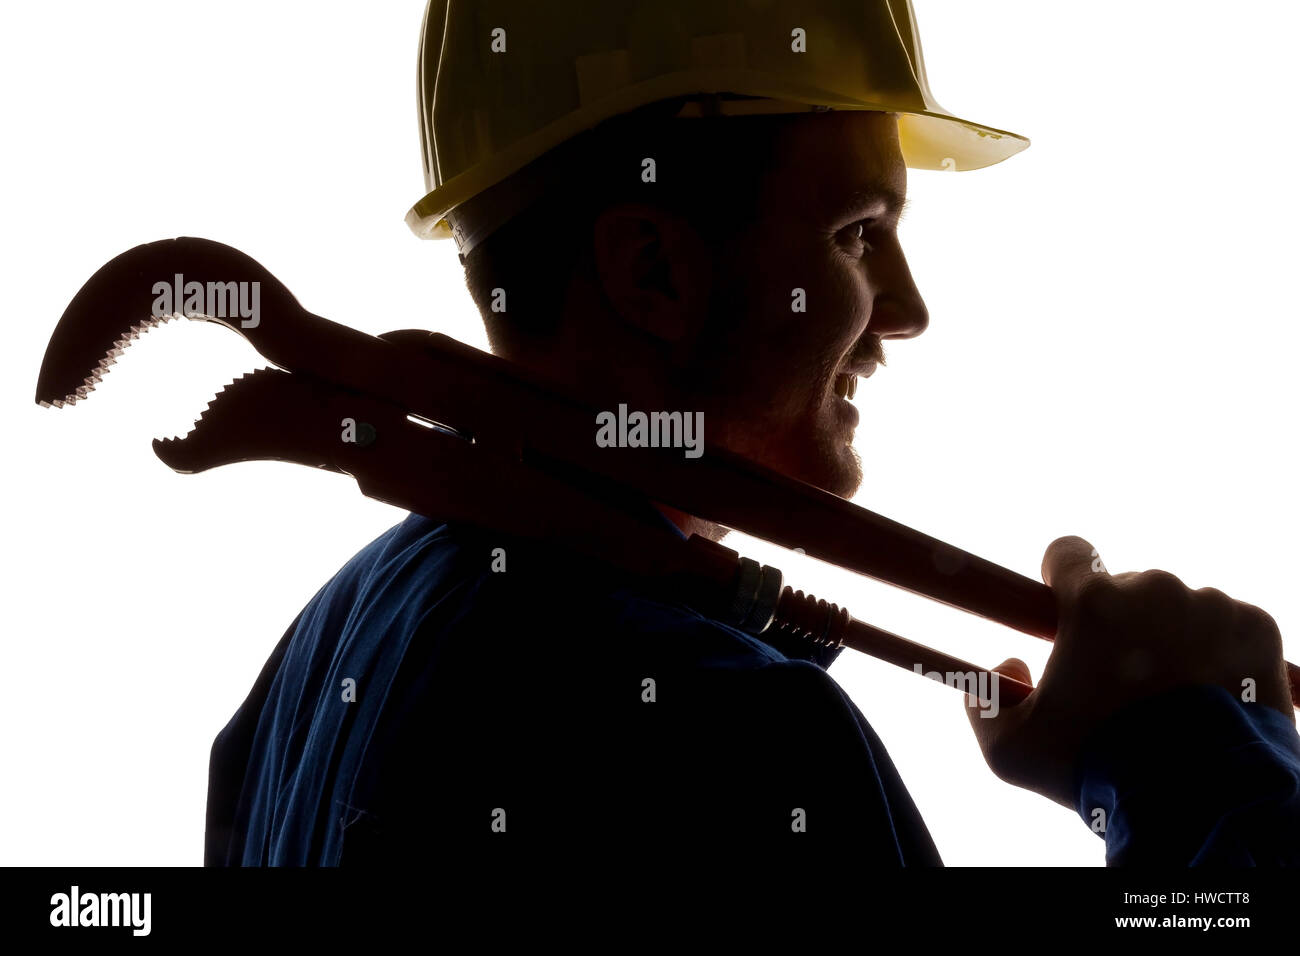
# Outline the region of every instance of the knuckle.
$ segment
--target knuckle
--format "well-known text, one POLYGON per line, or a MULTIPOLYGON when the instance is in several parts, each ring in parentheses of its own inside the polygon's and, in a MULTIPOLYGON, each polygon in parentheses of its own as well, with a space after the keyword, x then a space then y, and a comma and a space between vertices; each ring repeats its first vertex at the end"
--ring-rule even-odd
POLYGON ((1231 618, 1236 615, 1239 605, 1235 600, 1219 589, 1211 587, 1202 587, 1193 592, 1193 601, 1198 612, 1218 618, 1231 618))
POLYGON ((1177 576, 1167 571, 1153 568, 1137 576, 1132 585, 1135 598, 1145 605, 1173 606, 1187 601, 1191 592, 1177 576))
POLYGON ((1280 630, 1274 618, 1260 607, 1242 602, 1237 602, 1237 609, 1245 625, 1241 628, 1243 636, 1262 647, 1271 650, 1275 648, 1281 653, 1281 637, 1280 630))
POLYGON ((1075 606, 1080 617, 1089 620, 1104 619, 1112 616, 1118 611, 1122 596, 1120 589, 1111 579, 1103 575, 1095 575, 1085 580, 1078 588, 1075 598, 1075 606))

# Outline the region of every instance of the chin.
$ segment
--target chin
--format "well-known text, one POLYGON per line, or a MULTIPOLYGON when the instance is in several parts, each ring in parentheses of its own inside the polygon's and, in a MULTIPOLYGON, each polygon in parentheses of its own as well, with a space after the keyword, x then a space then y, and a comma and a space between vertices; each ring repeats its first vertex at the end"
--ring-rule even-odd
POLYGON ((859 488, 863 476, 861 460, 855 449, 842 436, 836 437, 837 430, 817 431, 813 442, 805 441, 781 457, 782 461, 771 465, 789 476, 808 483, 843 498, 850 498, 859 488))
POLYGON ((850 498, 857 490, 863 478, 861 460, 850 442, 853 430, 843 419, 831 416, 827 420, 808 415, 793 425, 789 420, 758 427, 748 418, 744 428, 721 428, 714 437, 718 444, 792 478, 800 480, 843 498, 850 498))
POLYGON ((803 479, 831 493, 844 498, 850 498, 859 489, 863 475, 860 457, 850 444, 841 444, 825 450, 824 456, 817 461, 817 477, 803 479))

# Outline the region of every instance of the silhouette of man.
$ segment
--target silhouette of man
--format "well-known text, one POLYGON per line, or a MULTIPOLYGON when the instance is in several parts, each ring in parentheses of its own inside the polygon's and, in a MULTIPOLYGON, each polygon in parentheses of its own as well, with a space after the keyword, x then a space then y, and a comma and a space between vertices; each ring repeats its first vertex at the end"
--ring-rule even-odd
MULTIPOLYGON (((557 560, 544 549, 412 515, 363 549, 307 605, 276 648, 247 700, 213 744, 205 858, 209 865, 368 865, 428 858, 497 860, 537 853, 700 853, 739 841, 791 852, 835 852, 861 865, 938 865, 941 857, 879 738, 826 670, 837 656, 752 636, 634 591, 606 567, 557 560), (342 699, 345 679, 355 680, 355 700, 342 699)), ((859 415, 849 396, 884 359, 884 343, 920 336, 929 320, 896 234, 907 183, 895 114, 863 111, 672 121, 670 109, 622 116, 565 145, 577 180, 509 221, 463 258, 494 351, 574 388, 640 409, 703 411, 709 440, 842 496, 858 488, 864 466, 852 444, 859 415), (653 198, 618 179, 611 157, 641 155, 652 142, 661 176, 653 198), (496 288, 511 296, 507 313, 489 308, 496 288), (794 313, 790 296, 797 287, 814 306, 794 313)), ((1300 752, 1275 623, 1262 611, 1210 589, 1191 590, 1167 572, 1108 574, 1086 540, 1067 536, 1046 548, 1042 577, 1059 594, 1062 626, 1041 682, 1031 699, 988 720, 969 707, 976 738, 996 774, 1075 810, 1089 827, 1102 815, 1108 864, 1300 863, 1300 752), (1241 700, 1244 678, 1258 689, 1254 702, 1241 700)), ((628 502, 687 534, 721 535, 704 521, 648 501, 628 502)), ((1027 668, 1013 659, 1000 672, 1029 681, 1027 668)))

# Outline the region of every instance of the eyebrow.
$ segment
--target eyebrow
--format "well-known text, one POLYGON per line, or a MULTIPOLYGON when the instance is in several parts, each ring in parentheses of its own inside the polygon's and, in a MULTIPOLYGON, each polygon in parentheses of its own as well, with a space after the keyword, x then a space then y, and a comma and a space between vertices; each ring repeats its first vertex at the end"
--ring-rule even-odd
POLYGON ((888 213, 896 218, 901 217, 911 201, 892 185, 884 182, 873 181, 854 191, 840 203, 841 210, 846 213, 852 213, 883 201, 888 213))

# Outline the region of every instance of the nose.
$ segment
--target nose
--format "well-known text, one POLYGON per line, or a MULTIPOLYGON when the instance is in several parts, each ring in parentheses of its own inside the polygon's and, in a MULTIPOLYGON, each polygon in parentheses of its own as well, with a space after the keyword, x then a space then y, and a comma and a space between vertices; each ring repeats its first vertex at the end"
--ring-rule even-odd
POLYGON ((929 325, 929 313, 900 249, 896 259, 896 266, 874 299, 868 330, 881 338, 913 338, 923 333, 929 325))
POLYGON ((900 299, 892 297, 876 299, 872 309, 872 317, 869 324, 869 330, 882 339, 900 339, 913 338, 923 333, 928 326, 929 321, 928 310, 919 295, 914 295, 904 299, 900 299))

